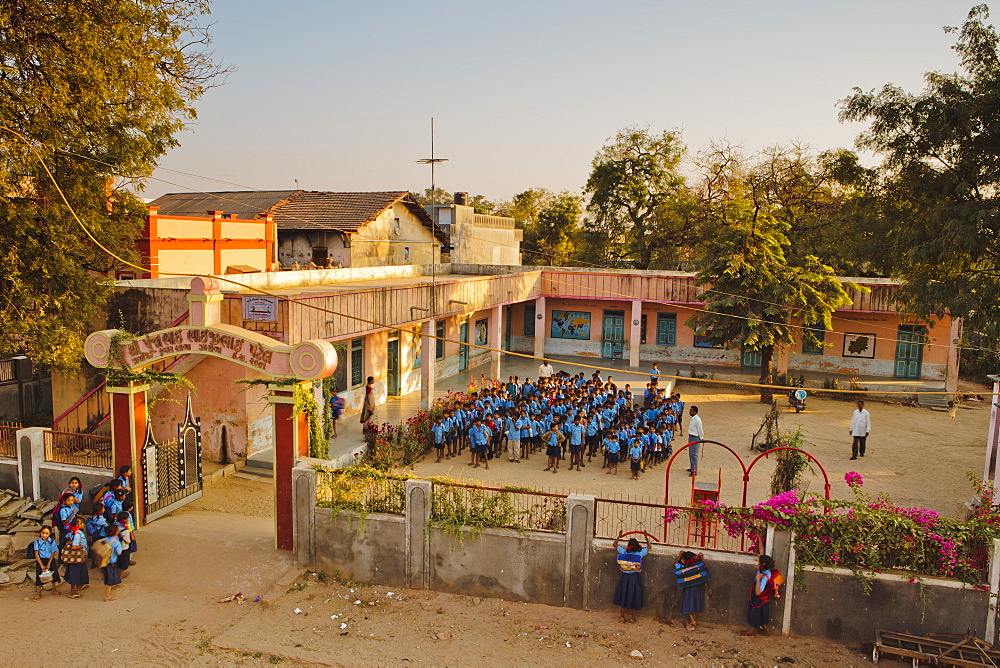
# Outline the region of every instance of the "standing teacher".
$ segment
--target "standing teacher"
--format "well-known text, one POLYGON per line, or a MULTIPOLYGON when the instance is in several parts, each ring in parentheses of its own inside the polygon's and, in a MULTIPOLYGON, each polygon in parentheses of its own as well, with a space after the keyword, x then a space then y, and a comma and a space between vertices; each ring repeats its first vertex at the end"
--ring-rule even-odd
POLYGON ((866 439, 870 433, 871 423, 870 413, 864 408, 865 402, 862 400, 857 400, 857 408, 853 411, 851 423, 850 433, 853 438, 852 445, 852 453, 851 460, 856 460, 859 455, 864 458, 866 449, 866 439))
POLYGON ((691 417, 688 428, 688 443, 691 444, 688 448, 690 467, 688 470, 691 477, 696 476, 698 464, 700 447, 701 445, 698 441, 704 440, 704 433, 702 421, 698 413, 698 407, 693 405, 689 408, 689 414, 691 417))

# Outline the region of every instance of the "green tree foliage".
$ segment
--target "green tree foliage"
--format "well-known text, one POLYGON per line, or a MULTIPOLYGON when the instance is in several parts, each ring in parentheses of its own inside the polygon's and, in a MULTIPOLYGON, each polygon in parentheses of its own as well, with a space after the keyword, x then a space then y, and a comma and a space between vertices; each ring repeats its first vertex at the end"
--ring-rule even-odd
POLYGON ((534 220, 524 224, 524 238, 522 244, 525 264, 531 264, 553 266, 566 266, 572 258, 575 246, 574 241, 579 228, 579 223, 582 212, 582 197, 566 192, 556 195, 548 193, 546 197, 538 202, 539 208, 533 215, 534 220))
MULTIPOLYGON (((775 346, 790 345, 795 341, 795 324, 816 325, 830 330, 832 312, 849 301, 843 284, 834 276, 833 269, 811 254, 790 265, 786 252, 790 244, 787 235, 791 225, 777 216, 781 209, 756 196, 757 183, 753 172, 743 171, 731 152, 722 151, 704 163, 713 179, 706 198, 711 200, 712 234, 705 247, 698 283, 709 288, 704 295, 706 307, 690 320, 692 327, 715 344, 761 353, 760 384, 772 384, 774 377, 773 361, 775 346)), ((770 403, 773 391, 761 388, 761 403, 770 403)), ((802 335, 813 344, 820 343, 809 330, 802 330, 802 335)))
POLYGON ((692 222, 695 214, 695 203, 680 171, 680 165, 686 151, 678 132, 670 131, 654 134, 648 128, 632 127, 623 129, 605 145, 594 158, 585 191, 590 197, 588 211, 591 215, 583 235, 585 242, 580 258, 586 262, 624 266, 640 269, 662 268, 676 261, 693 236, 692 222))
POLYGON ((961 72, 949 74, 926 72, 924 90, 912 94, 890 83, 875 91, 854 90, 854 94, 841 102, 841 120, 870 122, 868 130, 858 138, 858 146, 882 154, 880 194, 877 207, 868 222, 869 234, 878 241, 879 252, 872 257, 878 268, 906 280, 903 295, 919 315, 947 312, 966 318, 966 325, 994 337, 1000 332, 1000 211, 998 207, 1000 124, 996 121, 1000 100, 1000 62, 997 31, 985 22, 989 15, 986 5, 973 6, 961 28, 945 28, 958 36, 953 48, 960 58, 961 72))
POLYGON ((195 114, 192 104, 220 73, 205 49, 209 36, 197 23, 209 8, 198 0, 124 0, 104 3, 93 0, 0 0, 0 126, 0 206, 0 354, 23 351, 42 364, 68 369, 79 363, 83 339, 112 289, 107 276, 117 265, 90 241, 75 222, 38 160, 47 165, 79 216, 100 242, 122 256, 134 258, 134 242, 144 216, 144 205, 125 188, 150 174, 160 156, 177 143, 174 137, 195 114))
POLYGON ((454 200, 453 194, 439 187, 432 188, 427 188, 421 193, 412 193, 420 205, 425 206, 432 204, 452 204, 454 200))

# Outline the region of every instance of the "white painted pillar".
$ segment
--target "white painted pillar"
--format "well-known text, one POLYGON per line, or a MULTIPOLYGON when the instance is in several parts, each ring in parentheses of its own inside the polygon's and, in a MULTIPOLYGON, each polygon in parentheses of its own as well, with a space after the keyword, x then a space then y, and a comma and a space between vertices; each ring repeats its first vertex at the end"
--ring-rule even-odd
POLYGON ((640 364, 641 332, 641 322, 642 300, 632 300, 631 314, 629 336, 629 363, 631 368, 638 368, 640 364))
MULTIPOLYGON (((946 392, 952 393, 958 391, 959 367, 959 344, 962 336, 963 320, 957 317, 952 317, 948 340, 948 353, 946 371, 946 384, 945 388, 946 392)), ((957 400, 957 396, 949 396, 948 399, 952 401, 957 400)))
POLYGON ((536 309, 534 333, 534 348, 533 353, 535 357, 543 358, 545 355, 545 339, 547 331, 547 324, 548 318, 546 310, 546 297, 538 297, 535 302, 536 309))
POLYGON ((490 351, 490 377, 494 379, 500 379, 500 372, 502 354, 500 351, 502 347, 502 341, 501 337, 503 314, 503 306, 497 306, 491 309, 489 320, 488 346, 494 349, 490 351))
POLYGON ((790 535, 788 560, 785 572, 786 579, 782 623, 782 636, 790 636, 791 632, 791 627, 792 609, 794 594, 796 553, 795 548, 795 535, 793 531, 790 535))
POLYGON ((995 484, 1000 483, 1000 466, 997 466, 997 460, 1000 455, 998 451, 998 443, 1000 443, 1000 430, 998 406, 1000 402, 1000 376, 989 376, 994 382, 990 399, 990 419, 985 457, 983 481, 993 480, 995 484))
POLYGON ((992 644, 995 640, 996 630, 996 611, 998 603, 1000 603, 1000 539, 994 539, 989 571, 989 584, 990 588, 989 603, 986 612, 986 624, 983 639, 992 644))
POLYGON ((436 322, 433 318, 422 323, 421 330, 422 337, 421 344, 421 381, 420 388, 421 410, 428 411, 433 403, 434 397, 436 354, 437 340, 432 338, 435 334, 436 322))

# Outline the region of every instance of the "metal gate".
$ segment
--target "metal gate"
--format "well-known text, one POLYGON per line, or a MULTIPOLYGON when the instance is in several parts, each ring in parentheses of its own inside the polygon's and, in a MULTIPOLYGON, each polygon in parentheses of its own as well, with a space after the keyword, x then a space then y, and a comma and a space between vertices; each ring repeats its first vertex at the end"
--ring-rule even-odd
POLYGON ((202 496, 201 436, 200 419, 192 416, 191 398, 188 394, 184 421, 178 426, 176 439, 163 443, 157 443, 152 435, 151 426, 147 421, 147 430, 142 459, 146 522, 154 520, 202 496))

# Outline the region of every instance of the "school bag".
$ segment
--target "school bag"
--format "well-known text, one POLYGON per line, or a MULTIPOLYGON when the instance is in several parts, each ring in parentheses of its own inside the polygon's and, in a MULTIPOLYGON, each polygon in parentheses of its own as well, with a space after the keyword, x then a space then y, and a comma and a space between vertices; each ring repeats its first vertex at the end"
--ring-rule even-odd
POLYGON ((106 493, 110 487, 110 485, 116 478, 95 486, 88 493, 92 504, 100 501, 106 493))
POLYGON ((709 576, 706 565, 703 561, 686 567, 682 564, 675 564, 674 573, 676 578, 678 587, 684 589, 704 584, 709 581, 709 576))
POLYGON ((104 539, 96 540, 91 547, 91 551, 95 556, 95 564, 101 568, 108 566, 110 562, 113 553, 110 543, 104 539))

